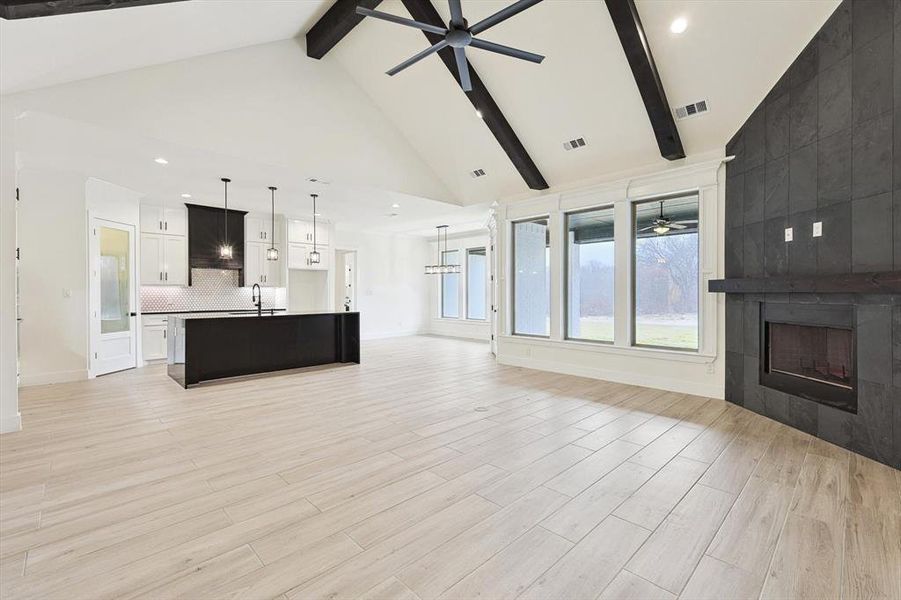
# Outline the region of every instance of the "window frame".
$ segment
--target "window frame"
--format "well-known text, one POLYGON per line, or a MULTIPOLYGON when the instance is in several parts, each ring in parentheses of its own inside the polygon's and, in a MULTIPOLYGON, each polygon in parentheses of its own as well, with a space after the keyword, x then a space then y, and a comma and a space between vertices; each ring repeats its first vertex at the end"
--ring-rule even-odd
POLYGON ((703 247, 701 195, 699 191, 691 191, 643 198, 629 201, 630 219, 629 242, 630 250, 629 331, 629 346, 633 348, 668 351, 691 354, 700 354, 703 341, 703 328, 704 310, 702 293, 703 277, 703 247), (697 203, 698 219, 697 229, 698 245, 697 252, 698 256, 697 315, 697 347, 693 348, 647 344, 641 344, 636 341, 637 327, 637 232, 637 209, 639 205, 690 197, 694 197, 697 203))
POLYGON ((464 293, 465 301, 465 316, 457 318, 478 323, 487 322, 489 317, 490 305, 488 298, 489 265, 488 260, 489 257, 487 245, 481 246, 467 247, 463 249, 465 253, 465 265, 461 274, 465 275, 464 293), (485 276, 484 280, 485 286, 484 292, 485 310, 485 316, 482 318, 475 318, 470 316, 470 287, 469 283, 470 263, 470 253, 475 250, 481 250, 485 259, 485 276))
MULTIPOLYGON (((439 274, 439 309, 438 318, 448 320, 460 320, 460 281, 459 276, 463 274, 461 269, 461 273, 443 274, 439 274), (445 315, 445 306, 444 302, 445 298, 445 277, 451 275, 458 275, 457 286, 457 316, 449 316, 445 315)), ((442 264, 449 264, 447 255, 453 253, 460 252, 459 248, 452 249, 441 251, 442 264)))
POLYGON ((618 230, 615 221, 615 203, 607 203, 601 205, 567 211, 563 211, 563 277, 562 281, 563 287, 562 296, 563 326, 562 337, 563 341, 573 341, 607 345, 611 346, 615 344, 616 316, 615 308, 617 303, 616 278, 616 238, 618 230), (571 215, 597 211, 609 210, 613 218, 614 232, 613 242, 614 248, 614 288, 613 292, 614 308, 614 334, 612 340, 601 340, 569 336, 570 326, 570 264, 569 221, 571 215))
MULTIPOLYGON (((546 214, 511 220, 510 225, 510 277, 509 292, 510 322, 510 334, 517 337, 541 339, 551 339, 551 334, 550 322, 547 334, 517 333, 516 328, 516 229, 516 224, 546 220, 546 239, 551 235, 551 214, 546 214)), ((549 317, 553 319, 551 308, 553 281, 547 287, 549 317)), ((553 260, 548 260, 548 270, 553 269, 553 260)), ((546 240, 546 249, 550 249, 551 241, 546 240)))

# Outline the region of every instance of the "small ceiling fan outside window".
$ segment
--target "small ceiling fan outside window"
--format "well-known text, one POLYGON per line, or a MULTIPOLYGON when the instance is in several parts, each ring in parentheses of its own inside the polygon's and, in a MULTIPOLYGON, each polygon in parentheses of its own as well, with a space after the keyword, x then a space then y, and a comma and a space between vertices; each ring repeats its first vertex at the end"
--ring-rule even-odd
POLYGON ((542 1, 540 0, 520 0, 490 16, 469 27, 462 13, 461 0, 449 0, 451 19, 447 28, 440 27, 387 13, 358 6, 356 10, 357 14, 415 28, 433 34, 444 36, 444 39, 386 72, 389 76, 393 76, 419 61, 447 47, 453 48, 461 85, 464 91, 471 91, 472 87, 465 49, 470 47, 488 51, 540 64, 546 58, 541 55, 473 37, 542 1))
POLYGON ((686 229, 692 225, 697 226, 698 219, 682 220, 672 220, 664 215, 664 202, 660 201, 660 208, 659 215, 653 220, 651 224, 638 230, 639 233, 651 231, 658 235, 663 235, 672 230, 681 230, 686 229))

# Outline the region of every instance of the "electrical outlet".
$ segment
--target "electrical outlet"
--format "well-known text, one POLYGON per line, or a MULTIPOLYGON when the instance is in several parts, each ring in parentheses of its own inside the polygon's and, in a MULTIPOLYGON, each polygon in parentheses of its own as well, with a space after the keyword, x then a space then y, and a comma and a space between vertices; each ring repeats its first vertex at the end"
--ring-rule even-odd
POLYGON ((812 237, 821 237, 822 235, 822 222, 818 221, 813 223, 813 226, 812 237))
POLYGON ((793 241, 793 228, 790 227, 785 229, 785 242, 789 242, 793 241))

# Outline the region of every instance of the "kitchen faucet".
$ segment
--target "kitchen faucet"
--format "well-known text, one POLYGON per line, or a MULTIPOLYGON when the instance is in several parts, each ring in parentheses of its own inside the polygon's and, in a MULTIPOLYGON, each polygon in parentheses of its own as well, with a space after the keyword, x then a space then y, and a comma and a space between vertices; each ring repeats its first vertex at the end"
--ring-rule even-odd
POLYGON ((252 287, 252 302, 257 308, 258 316, 261 316, 261 310, 262 300, 261 289, 258 283, 254 283, 252 287))

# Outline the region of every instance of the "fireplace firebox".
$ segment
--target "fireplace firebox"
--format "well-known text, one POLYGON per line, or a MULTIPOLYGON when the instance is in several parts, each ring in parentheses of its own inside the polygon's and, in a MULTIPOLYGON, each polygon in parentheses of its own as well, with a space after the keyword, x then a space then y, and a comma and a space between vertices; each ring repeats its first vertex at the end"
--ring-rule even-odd
POLYGON ((854 307, 850 306, 762 303, 761 311, 760 384, 765 386, 857 414, 856 337, 854 307))

